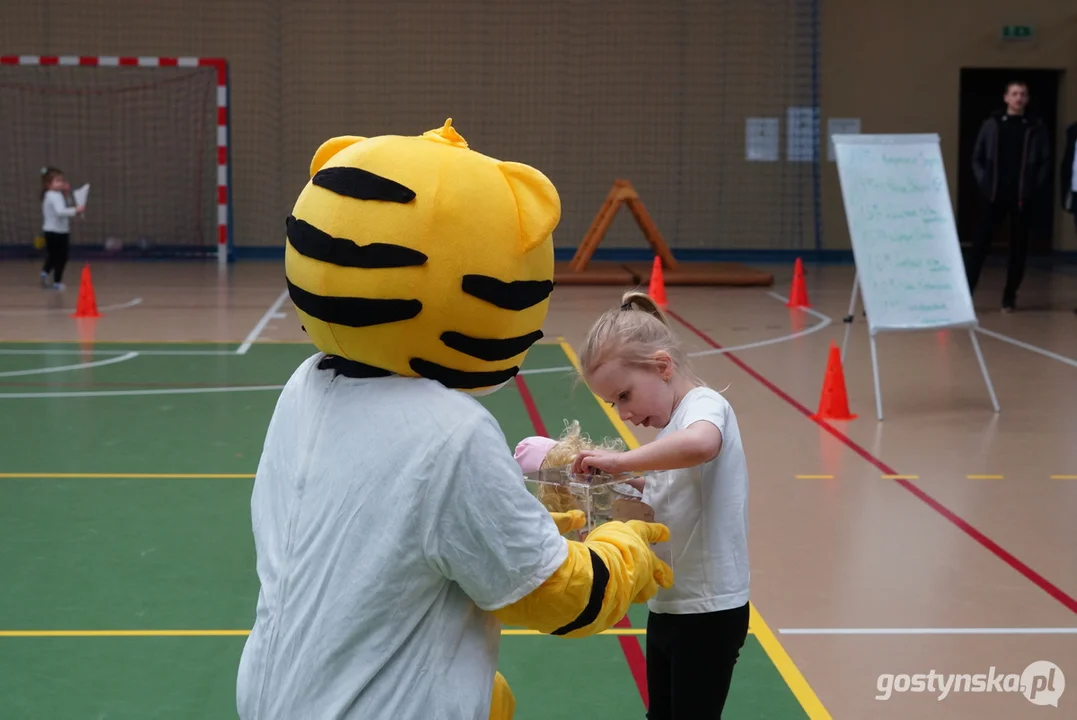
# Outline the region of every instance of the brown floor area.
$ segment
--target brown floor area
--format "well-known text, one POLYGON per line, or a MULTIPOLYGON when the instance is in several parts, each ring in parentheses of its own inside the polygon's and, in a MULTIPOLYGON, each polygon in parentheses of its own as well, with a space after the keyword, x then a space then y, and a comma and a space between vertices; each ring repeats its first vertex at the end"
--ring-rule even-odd
MULTIPOLYGON (((833 433, 804 415, 816 410, 830 342, 841 344, 852 278, 852 267, 807 268, 811 313, 784 306, 792 268, 776 267, 774 288, 668 288, 671 309, 687 324, 734 353, 720 352, 677 321, 698 372, 727 395, 739 416, 751 473, 751 546, 754 603, 833 718, 1017 718, 1043 714, 1020 695, 958 693, 941 702, 925 694, 897 694, 885 703, 874 698, 880 673, 939 673, 1020 672, 1033 660, 1052 660, 1071 682, 1054 715, 1072 717, 1077 695, 1077 637, 1073 634, 791 634, 782 629, 873 628, 1076 628, 1077 609, 1077 478, 1077 460, 1077 275, 1029 269, 1016 314, 998 313, 1002 273, 989 269, 976 298, 983 330, 980 341, 1002 410, 993 413, 966 332, 931 332, 886 336, 878 339, 886 421, 876 422, 866 325, 857 315, 844 371, 855 421, 830 423, 833 433), (906 482, 883 478, 882 467, 919 477, 906 482), (969 475, 1001 475, 1002 479, 969 479, 969 475)), ((96 341, 248 341, 258 325, 257 342, 305 340, 287 299, 269 313, 282 294, 280 263, 241 263, 220 276, 215 264, 119 263, 93 266, 97 300, 106 317, 93 324, 96 341)), ((0 341, 80 340, 79 327, 67 317, 76 300, 79 267, 69 269, 68 288, 62 295, 36 287, 37 265, 19 261, 0 265, 0 341)), ((597 313, 618 303, 622 287, 558 287, 545 330, 548 338, 563 336, 576 347, 597 313)), ((632 428, 642 442, 654 436, 648 430, 632 428)))

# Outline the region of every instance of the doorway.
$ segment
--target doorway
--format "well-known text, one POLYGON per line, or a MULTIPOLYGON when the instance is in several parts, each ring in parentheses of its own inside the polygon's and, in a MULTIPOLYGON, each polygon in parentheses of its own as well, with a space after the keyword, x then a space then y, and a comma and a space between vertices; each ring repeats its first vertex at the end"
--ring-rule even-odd
MULTIPOLYGON (((1008 83, 1014 80, 1025 82, 1029 91, 1029 102, 1026 113, 1040 117, 1047 127, 1051 153, 1048 186, 1035 206, 1029 208, 1038 229, 1030 236, 1029 256, 1051 254, 1053 247, 1055 213, 1054 204, 1057 178, 1056 165, 1057 150, 1054 146, 1057 137, 1058 96, 1062 72, 1058 70, 989 68, 962 68, 960 76, 959 123, 959 154, 957 218, 959 237, 963 248, 969 247, 980 228, 984 202, 979 193, 971 167, 972 152, 982 123, 991 113, 1005 108, 1003 97, 1008 83)), ((992 245, 992 254, 1007 253, 1008 239, 1000 229, 992 245)))

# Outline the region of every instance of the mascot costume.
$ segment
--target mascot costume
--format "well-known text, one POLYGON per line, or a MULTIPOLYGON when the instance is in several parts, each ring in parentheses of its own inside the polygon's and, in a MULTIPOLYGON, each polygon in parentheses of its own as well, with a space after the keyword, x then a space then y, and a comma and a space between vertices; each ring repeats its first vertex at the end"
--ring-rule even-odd
POLYGON ((288 290, 305 330, 319 351, 296 370, 281 393, 268 429, 250 503, 260 585, 254 626, 242 652, 237 681, 237 709, 242 720, 481 720, 512 717, 514 697, 496 669, 502 623, 564 637, 587 636, 605 630, 672 580, 672 570, 653 555, 650 544, 668 539, 666 527, 635 520, 602 524, 581 544, 561 535, 583 525, 580 511, 552 514, 529 492, 498 423, 472 395, 494 391, 515 377, 530 346, 539 339, 553 285, 552 231, 560 219, 560 200, 550 180, 529 165, 495 160, 470 148, 449 122, 420 136, 338 137, 323 143, 312 160, 309 179, 288 219, 285 267, 288 290))

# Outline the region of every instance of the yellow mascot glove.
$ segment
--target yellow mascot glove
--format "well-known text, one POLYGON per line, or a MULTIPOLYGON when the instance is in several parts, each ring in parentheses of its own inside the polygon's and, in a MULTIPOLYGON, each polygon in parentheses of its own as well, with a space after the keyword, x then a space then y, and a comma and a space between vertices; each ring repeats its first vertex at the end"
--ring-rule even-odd
POLYGON ((495 672, 492 700, 489 716, 489 720, 511 720, 514 714, 515 704, 515 698, 507 682, 500 672, 495 672))
POLYGON ((580 529, 586 524, 586 517, 582 510, 571 510, 567 512, 551 512, 550 514, 554 521, 559 533, 563 535, 565 533, 580 529))
POLYGON ((667 589, 673 586, 674 575, 672 569, 654 554, 649 544, 669 541, 669 530, 664 524, 649 523, 638 520, 623 522, 611 521, 597 527, 588 537, 584 544, 605 559, 610 558, 616 553, 622 562, 605 562, 611 570, 611 586, 613 582, 613 569, 618 568, 622 574, 617 583, 627 584, 634 589, 629 593, 630 601, 625 603, 622 611, 611 610, 616 615, 611 623, 617 621, 627 613, 629 604, 645 603, 656 594, 659 586, 667 589), (648 568, 651 572, 641 572, 641 568, 648 568))
POLYGON ((657 592, 658 587, 669 588, 673 583, 673 570, 654 555, 650 543, 668 541, 669 529, 661 524, 631 520, 627 522, 611 521, 597 527, 584 542, 567 541, 568 556, 562 565, 536 590, 514 603, 498 610, 494 614, 505 625, 520 626, 563 637, 580 637, 593 635, 608 629, 625 616, 630 604, 646 602, 657 592))

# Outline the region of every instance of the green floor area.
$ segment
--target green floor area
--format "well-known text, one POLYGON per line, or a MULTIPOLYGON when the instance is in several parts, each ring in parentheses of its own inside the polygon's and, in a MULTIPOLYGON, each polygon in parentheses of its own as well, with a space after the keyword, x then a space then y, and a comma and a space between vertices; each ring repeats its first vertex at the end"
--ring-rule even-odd
MULTIPOLYGON (((234 718, 235 677, 243 635, 117 636, 124 631, 246 631, 252 620, 257 589, 249 511, 251 486, 265 432, 280 386, 313 349, 309 345, 261 344, 240 355, 234 345, 97 345, 87 351, 76 345, 0 344, 0 548, 0 718, 234 718)), ((617 636, 570 640, 532 635, 503 636, 500 666, 518 698, 517 719, 643 718, 644 706, 617 636)), ((616 430, 584 385, 576 383, 560 345, 540 345, 531 352, 524 370, 563 369, 525 374, 524 381, 546 431, 556 435, 568 420, 577 419, 591 435, 616 437, 616 430)), ((736 671, 726 716, 740 718, 801 718, 804 712, 755 637, 750 635, 736 671)), ((481 401, 499 420, 510 445, 537 431, 518 387, 512 384, 481 401)), ((646 608, 634 607, 628 616, 634 628, 646 627, 646 608)), ((645 635, 630 637, 645 648, 645 635)))

